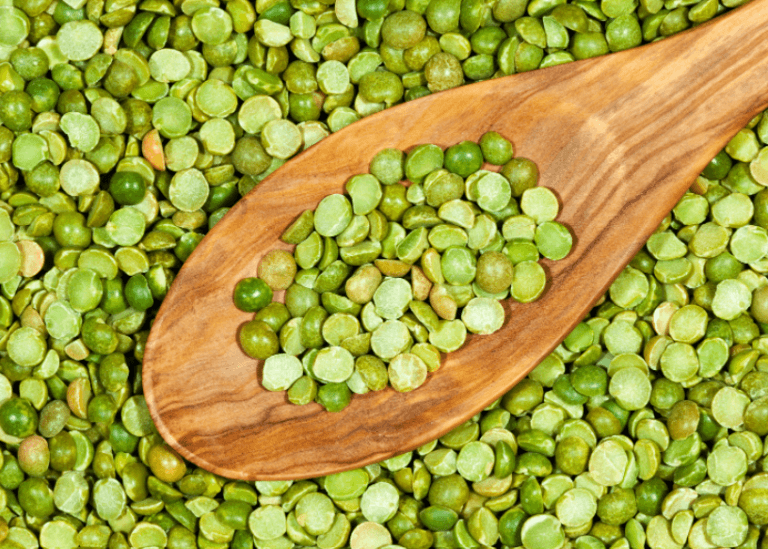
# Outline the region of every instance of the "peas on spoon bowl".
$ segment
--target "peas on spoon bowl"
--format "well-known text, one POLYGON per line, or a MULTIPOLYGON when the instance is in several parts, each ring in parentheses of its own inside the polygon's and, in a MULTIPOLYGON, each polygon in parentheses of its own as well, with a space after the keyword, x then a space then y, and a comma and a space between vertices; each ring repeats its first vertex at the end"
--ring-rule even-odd
POLYGON ((232 209, 203 240, 180 271, 156 319, 145 351, 143 381, 149 408, 160 432, 171 446, 196 464, 231 478, 256 479, 307 478, 379 461, 431 441, 482 410, 516 384, 558 344, 576 325, 653 232, 695 178, 731 137, 768 103, 765 77, 768 73, 768 1, 757 0, 712 23, 655 44, 603 57, 480 83, 420 99, 361 120, 297 156, 263 182, 232 209), (539 166, 541 184, 554 190, 564 206, 559 219, 575 235, 572 253, 558 262, 542 261, 552 284, 540 301, 527 304, 504 303, 507 324, 491 337, 469 337, 466 347, 448 356, 444 365, 414 393, 398 393, 390 389, 358 396, 340 414, 331 414, 314 404, 297 407, 261 387, 259 370, 241 349, 234 334, 251 316, 238 310, 231 299, 234 283, 254 274, 263 255, 274 249, 289 249, 277 238, 303 210, 315 208, 326 195, 340 192, 350 175, 364 172, 375 153, 384 148, 409 149, 418 144, 435 143, 443 147, 465 140, 475 140, 491 129, 511 138, 518 154, 539 166))

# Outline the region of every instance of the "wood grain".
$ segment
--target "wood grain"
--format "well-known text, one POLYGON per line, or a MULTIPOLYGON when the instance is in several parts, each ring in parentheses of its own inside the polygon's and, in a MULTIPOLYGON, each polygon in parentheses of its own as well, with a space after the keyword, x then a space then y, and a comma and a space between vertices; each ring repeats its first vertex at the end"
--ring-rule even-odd
POLYGON ((437 438, 493 402, 527 374, 580 321, 705 166, 741 127, 768 105, 768 0, 757 0, 710 24, 657 43, 612 55, 467 86, 407 103, 357 122, 297 156, 237 203, 205 238, 180 271, 155 320, 145 352, 143 382, 149 409, 162 437, 186 458, 215 473, 237 479, 278 479, 315 477, 379 461, 437 438), (236 340, 237 328, 251 316, 235 309, 231 296, 236 280, 254 275, 261 256, 274 247, 288 248, 277 237, 303 209, 312 208, 327 194, 342 191, 346 178, 365 171, 371 156, 384 147, 407 149, 423 142, 448 146, 464 139, 475 140, 491 129, 514 141, 517 155, 534 159, 541 172, 540 184, 554 189, 564 205, 558 220, 569 226, 577 241, 570 256, 560 262, 544 262, 552 283, 542 300, 526 305, 506 303, 508 322, 493 336, 473 337, 416 391, 406 395, 389 390, 354 397, 350 406, 340 414, 327 413, 315 404, 300 407, 289 404, 284 393, 267 393, 259 384, 257 363, 241 353, 236 340))

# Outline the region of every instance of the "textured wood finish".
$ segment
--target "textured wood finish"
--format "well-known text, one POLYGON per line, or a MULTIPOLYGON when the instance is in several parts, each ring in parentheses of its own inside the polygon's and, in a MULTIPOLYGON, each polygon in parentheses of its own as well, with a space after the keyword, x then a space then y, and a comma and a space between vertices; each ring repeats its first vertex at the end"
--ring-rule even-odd
POLYGON ((277 171, 237 204, 205 238, 181 270, 154 323, 145 354, 143 377, 148 406, 162 436, 187 459, 218 474, 241 479, 278 479, 315 477, 381 460, 431 441, 482 410, 526 375, 579 322, 704 167, 737 130, 768 104, 768 0, 757 0, 710 24, 655 44, 604 57, 471 85, 411 102, 360 121, 306 151, 277 171), (241 353, 236 338, 238 326, 252 317, 235 309, 231 296, 236 280, 254 275, 262 254, 280 244, 278 235, 303 209, 313 208, 325 194, 342 191, 346 178, 365 171, 372 154, 385 147, 409 148, 422 142, 447 146, 465 139, 477 140, 487 130, 496 130, 514 142, 517 155, 534 159, 541 171, 540 184, 555 189, 564 206, 558 219, 570 227, 577 243, 569 257, 556 263, 543 261, 552 281, 542 300, 528 305, 505 303, 509 321, 493 336, 473 337, 416 391, 405 395, 389 390, 353 397, 352 404, 340 414, 327 413, 315 404, 299 407, 286 402, 285 393, 270 393, 260 388, 258 364, 241 353))

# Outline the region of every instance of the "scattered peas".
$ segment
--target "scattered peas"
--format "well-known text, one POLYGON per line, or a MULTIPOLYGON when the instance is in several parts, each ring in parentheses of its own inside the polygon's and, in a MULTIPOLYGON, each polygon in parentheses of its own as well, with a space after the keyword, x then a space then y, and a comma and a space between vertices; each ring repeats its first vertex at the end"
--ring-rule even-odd
MULTIPOLYGON (((467 423, 405 455, 322 479, 252 483, 223 479, 183 461, 157 434, 141 392, 140 364, 149 326, 178 269, 210 227, 236 202, 291 156, 364 116, 399 103, 471 82, 568 62, 654 41, 717 16, 740 2, 575 1, 352 1, 106 2, 17 0, 0 4, 0 546, 7 547, 169 547, 413 549, 500 546, 552 549, 759 547, 767 519, 764 437, 768 432, 767 328, 768 116, 750 120, 703 171, 696 191, 685 194, 654 236, 572 333, 519 385, 467 423)), ((511 142, 490 131, 478 140, 441 151, 430 145, 409 156, 390 148, 372 158, 369 172, 345 188, 352 206, 348 228, 333 236, 314 232, 313 212, 305 212, 285 236, 290 245, 309 240, 295 268, 286 254, 273 255, 256 274, 265 286, 242 296, 254 308, 253 331, 242 346, 280 366, 264 380, 299 404, 318 400, 329 409, 342 410, 354 394, 385 388, 391 379, 405 391, 440 366, 441 353, 459 346, 467 333, 495 329, 499 300, 512 291, 515 266, 562 254, 569 238, 547 222, 558 200, 529 204, 529 196, 545 195, 535 163, 515 155, 511 142), (323 345, 342 349, 354 358, 350 379, 317 387, 302 339, 320 341, 308 356, 316 359, 323 345), (472 284, 455 286, 445 281, 440 259, 450 246, 466 247, 477 260, 472 284), (402 280, 391 308, 378 303, 394 320, 379 316, 373 295, 386 279, 402 280), (321 270, 354 256, 363 262, 344 274, 338 264, 320 282, 331 289, 324 298, 313 289, 321 270), (497 225, 496 209, 509 192, 518 207, 497 225), (290 283, 288 305, 258 300, 290 283), (477 163, 481 158, 508 181, 508 186, 477 163), (339 309, 316 323, 328 305, 339 309), (406 173, 417 186, 404 192, 406 173)))

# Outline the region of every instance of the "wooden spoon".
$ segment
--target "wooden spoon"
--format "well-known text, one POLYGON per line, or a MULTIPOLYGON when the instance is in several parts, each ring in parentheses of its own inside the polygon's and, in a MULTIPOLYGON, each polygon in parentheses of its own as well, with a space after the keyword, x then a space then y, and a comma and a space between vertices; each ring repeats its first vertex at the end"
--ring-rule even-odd
POLYGON ((292 479, 316 477, 372 463, 415 448, 446 433, 498 399, 552 351, 589 310, 708 163, 741 127, 768 105, 768 0, 757 0, 709 24, 658 43, 599 58, 470 85, 410 102, 357 122, 298 155, 238 202, 205 238, 183 266, 155 320, 145 352, 142 380, 149 409, 162 437, 185 458, 217 474, 239 479, 292 479), (304 209, 313 209, 325 195, 342 192, 348 177, 365 172, 374 153, 388 146, 406 150, 423 142, 445 147, 463 140, 475 140, 491 129, 514 141, 517 155, 535 160, 540 170, 540 184, 556 191, 564 205, 559 218, 576 235, 572 254, 560 262, 543 261, 552 283, 541 300, 523 305, 506 301, 507 324, 493 336, 471 336, 464 348, 446 356, 442 367, 419 389, 406 395, 389 389, 352 398, 352 404, 340 413, 328 413, 315 403, 298 407, 287 402, 286 394, 265 391, 260 384, 260 364, 244 355, 237 343, 237 328, 253 316, 235 309, 231 295, 238 279, 255 275, 261 255, 274 248, 289 249, 278 236, 304 209))

